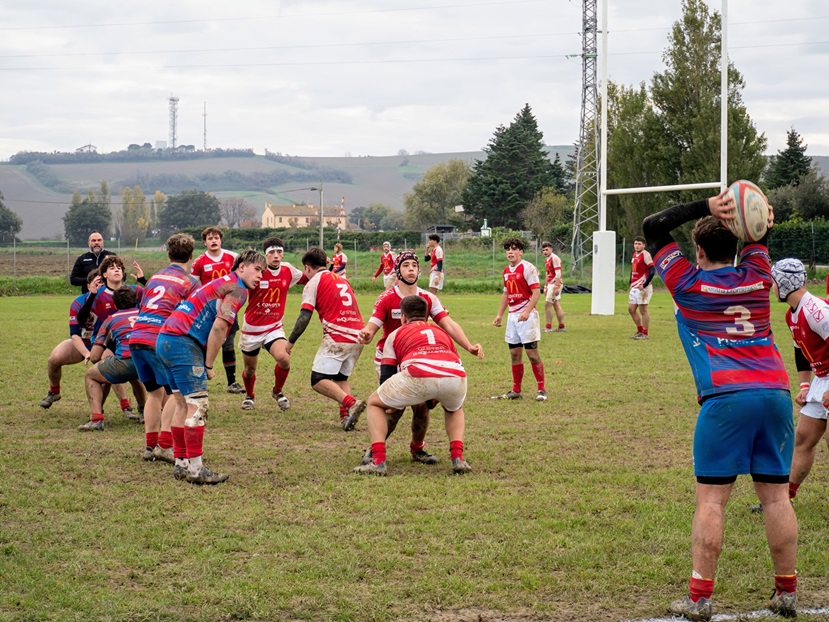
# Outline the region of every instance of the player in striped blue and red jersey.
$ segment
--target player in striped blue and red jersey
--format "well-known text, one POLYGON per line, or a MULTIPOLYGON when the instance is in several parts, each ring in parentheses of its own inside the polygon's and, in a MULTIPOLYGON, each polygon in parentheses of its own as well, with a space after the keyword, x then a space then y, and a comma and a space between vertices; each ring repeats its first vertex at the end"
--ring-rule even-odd
MULTIPOLYGON (((237 253, 222 249, 223 232, 220 227, 212 226, 204 229, 201 234, 206 251, 192 263, 191 274, 200 280, 201 284, 205 285, 215 279, 229 274, 233 269, 237 253)), ((235 377, 236 367, 235 337, 239 329, 238 320, 235 320, 222 346, 222 360, 227 379, 227 393, 239 394, 244 392, 244 388, 237 382, 235 377)))
MULTIPOLYGON (((89 295, 78 313, 78 319, 79 323, 85 323, 90 313, 96 316, 96 320, 93 331, 93 340, 100 327, 107 318, 117 310, 113 297, 114 291, 123 285, 126 278, 126 269, 122 259, 116 255, 108 255, 101 263, 98 277, 89 283, 89 295)), ((136 271, 135 277, 139 284, 128 286, 135 290, 137 299, 140 303, 144 290, 143 286, 147 282, 137 261, 132 263, 136 271)))
POLYGON ((265 257, 249 248, 238 256, 229 274, 214 280, 196 290, 176 308, 163 325, 156 343, 156 354, 166 367, 176 406, 172 427, 175 459, 174 478, 197 484, 214 484, 227 480, 227 475, 213 472, 202 464, 204 429, 205 420, 209 406, 207 381, 215 377, 213 365, 238 314, 248 297, 248 291, 257 287, 267 266, 265 257))
POLYGON ((166 242, 167 254, 171 264, 151 277, 146 286, 146 292, 130 338, 130 348, 140 380, 144 385, 148 394, 144 412, 145 422, 145 447, 142 458, 147 461, 158 460, 174 463, 173 440, 171 427, 175 404, 164 397, 172 393, 165 367, 156 355, 156 341, 162 326, 178 305, 190 295, 199 285, 199 281, 188 273, 188 264, 192 258, 195 242, 191 235, 178 233, 169 237, 166 242))
MULTIPOLYGON (((85 381, 87 397, 90 407, 90 420, 78 427, 78 431, 99 431, 104 429, 103 402, 107 385, 116 385, 128 382, 138 383, 138 376, 129 349, 130 334, 138 313, 135 290, 127 286, 120 286, 114 293, 113 297, 116 307, 116 312, 111 314, 102 325, 94 338, 89 360, 94 365, 87 370, 85 381), (102 358, 106 350, 114 351, 114 356, 102 358)), ((138 420, 137 416, 124 412, 129 419, 138 420)))
MULTIPOLYGON (((399 409, 434 400, 443 406, 453 471, 461 475, 472 470, 463 457, 464 417, 463 406, 467 388, 466 373, 450 335, 440 327, 428 323, 428 302, 421 295, 405 296, 400 304, 402 326, 391 333, 385 342, 381 363, 380 387, 368 398, 367 420, 371 439, 372 461, 354 469, 354 473, 386 475, 386 449, 387 425, 386 410, 399 409)), ((478 344, 470 347, 470 352, 482 359, 483 353, 478 344)))
POLYGON ((693 373, 701 409, 697 420, 693 447, 697 505, 692 528, 692 571, 689 595, 671 603, 671 612, 696 619, 710 619, 715 573, 723 539, 723 512, 738 475, 750 473, 765 512, 766 530, 775 573, 775 589, 770 606, 775 611, 794 613, 796 578, 797 522, 788 497, 788 480, 794 440, 789 379, 769 326, 772 277, 765 236, 759 242, 743 246, 738 265, 733 264, 738 242, 721 221, 732 217, 733 203, 724 192, 716 197, 670 208, 645 219, 643 229, 658 272, 673 296, 678 332, 693 373), (691 265, 669 233, 681 224, 698 219, 693 232, 697 266, 691 265))

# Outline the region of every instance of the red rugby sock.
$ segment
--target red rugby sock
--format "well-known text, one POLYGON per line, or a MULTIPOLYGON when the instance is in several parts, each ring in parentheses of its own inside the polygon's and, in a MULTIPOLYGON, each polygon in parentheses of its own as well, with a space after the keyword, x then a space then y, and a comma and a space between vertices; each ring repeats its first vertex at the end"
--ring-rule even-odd
POLYGON ((347 396, 343 399, 342 406, 343 406, 347 409, 351 408, 357 402, 356 398, 351 395, 345 395, 347 396))
POLYGON ((164 431, 162 430, 159 434, 157 443, 161 449, 170 449, 173 445, 173 437, 171 431, 164 431))
POLYGON ((147 448, 154 448, 158 443, 159 432, 146 432, 145 435, 145 443, 147 448))
POLYGON ((125 409, 130 407, 131 405, 129 399, 123 399, 121 400, 120 401, 120 406, 121 410, 125 410, 125 409))
POLYGON ((693 602, 698 602, 700 598, 710 599, 712 597, 714 589, 714 579, 698 579, 691 576, 689 587, 690 597, 693 602))
POLYGON ((512 391, 519 393, 521 392, 522 383, 524 372, 524 364, 520 363, 511 367, 513 380, 513 384, 512 391))
POLYGON ((532 363, 531 366, 534 375, 538 386, 538 390, 545 390, 545 381, 544 366, 542 361, 537 363, 532 363))
POLYGON ((380 464, 386 461, 386 446, 385 442, 381 442, 371 443, 372 456, 374 464, 380 464))
POLYGON ((794 593, 797 589, 797 575, 796 573, 792 575, 774 575, 775 589, 778 594, 782 592, 794 593))
POLYGON ((242 377, 243 381, 246 392, 246 396, 253 398, 255 397, 254 392, 255 383, 256 379, 256 374, 253 374, 249 379, 243 372, 242 377))
POLYGON ((61 393, 60 392, 60 385, 55 385, 57 386, 50 386, 49 388, 49 392, 55 394, 61 393))
POLYGON ((453 461, 456 457, 457 458, 463 459, 463 454, 464 446, 463 441, 457 440, 455 441, 450 441, 450 456, 453 461))
POLYGON ((274 372, 274 385, 273 392, 277 393, 281 392, 284 387, 286 381, 290 371, 290 368, 286 369, 282 369, 279 365, 275 365, 274 372))
POLYGON ((179 427, 173 426, 171 429, 173 443, 172 444, 175 458, 184 459, 187 457, 186 451, 185 434, 184 427, 179 427))
POLYGON ((188 459, 201 456, 203 453, 203 443, 205 426, 184 426, 184 432, 186 447, 186 456, 188 459))
POLYGON ((104 416, 103 413, 92 413, 90 419, 93 421, 100 421, 104 420, 104 416))

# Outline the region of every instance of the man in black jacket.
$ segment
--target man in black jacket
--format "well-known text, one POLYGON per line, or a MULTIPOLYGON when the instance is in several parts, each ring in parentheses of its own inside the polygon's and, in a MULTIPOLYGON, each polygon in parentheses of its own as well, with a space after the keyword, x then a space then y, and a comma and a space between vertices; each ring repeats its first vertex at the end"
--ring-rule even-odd
POLYGON ((97 268, 104 257, 116 254, 111 251, 104 249, 104 241, 102 235, 99 231, 95 230, 90 233, 88 241, 89 252, 83 254, 77 258, 70 276, 70 282, 73 286, 77 286, 81 287, 81 293, 88 293, 87 280, 87 276, 93 270, 97 268))

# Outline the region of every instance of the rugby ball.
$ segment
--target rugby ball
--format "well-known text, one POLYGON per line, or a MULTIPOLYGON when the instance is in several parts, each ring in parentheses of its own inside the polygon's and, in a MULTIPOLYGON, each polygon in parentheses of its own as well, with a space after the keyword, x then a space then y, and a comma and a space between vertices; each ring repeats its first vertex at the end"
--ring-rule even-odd
POLYGON ((766 234, 768 227, 769 207, 764 194, 754 183, 744 180, 735 181, 728 189, 726 197, 732 199, 734 204, 734 219, 724 219, 723 223, 737 238, 745 242, 755 242, 759 240, 766 234))

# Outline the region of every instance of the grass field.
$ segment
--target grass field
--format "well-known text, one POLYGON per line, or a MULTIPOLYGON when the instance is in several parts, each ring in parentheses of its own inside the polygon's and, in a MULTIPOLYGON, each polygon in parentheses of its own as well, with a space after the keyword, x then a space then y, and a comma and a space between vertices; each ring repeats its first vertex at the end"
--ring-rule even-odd
MULTIPOLYGON (((431 621, 624 620, 664 616, 666 604, 686 590, 690 567, 690 524, 694 507, 691 442, 697 409, 693 381, 676 333, 670 297, 662 291, 653 297, 650 341, 631 341, 633 326, 625 311, 626 296, 617 296, 615 317, 590 316, 590 296, 564 296, 568 332, 544 336, 541 345, 551 400, 502 404, 488 398, 510 386, 509 360, 502 329, 490 326, 499 297, 483 294, 446 296, 444 302, 472 339, 485 345, 483 362, 463 354, 468 373, 466 456, 475 471, 464 477, 451 476, 442 419, 436 410, 426 442, 441 461, 433 467, 408 461, 408 414, 389 443, 389 478, 356 477, 352 472, 368 442, 364 419, 351 434, 338 428, 336 407, 311 391, 307 377, 320 334, 317 320, 297 344, 286 389, 294 408, 282 414, 268 396, 272 361, 265 354, 260 360, 256 411, 240 412, 240 397, 223 393, 223 373, 211 385, 211 412, 205 443, 205 463, 231 475, 224 485, 201 488, 173 480, 169 465, 141 462, 142 431, 108 404, 106 432, 82 435, 74 427, 88 418, 80 365, 65 369, 61 401, 45 412, 36 405, 46 392, 45 361, 52 347, 65 336, 69 296, 0 297, 4 329, 0 335, 0 434, 5 450, 0 455, 0 620, 214 621, 246 620, 431 621)), ((717 613, 738 613, 764 608, 773 585, 761 518, 746 511, 756 501, 748 478, 740 478, 727 511, 725 540, 714 601, 717 613)), ((829 484, 825 445, 820 447, 814 471, 800 490, 796 505, 800 526, 800 603, 804 608, 829 606, 826 500, 829 484)), ((376 385, 370 349, 366 349, 353 378, 356 395, 365 397, 376 385)), ((776 332, 785 359, 793 369, 791 349, 783 322, 784 305, 773 305, 776 332)), ((290 297, 286 324, 296 317, 299 296, 290 297)), ((361 306, 366 318, 374 296, 362 295, 361 306)), ((527 367, 525 391, 534 387, 527 367)), ((801 614, 800 620, 827 619, 801 614)))

